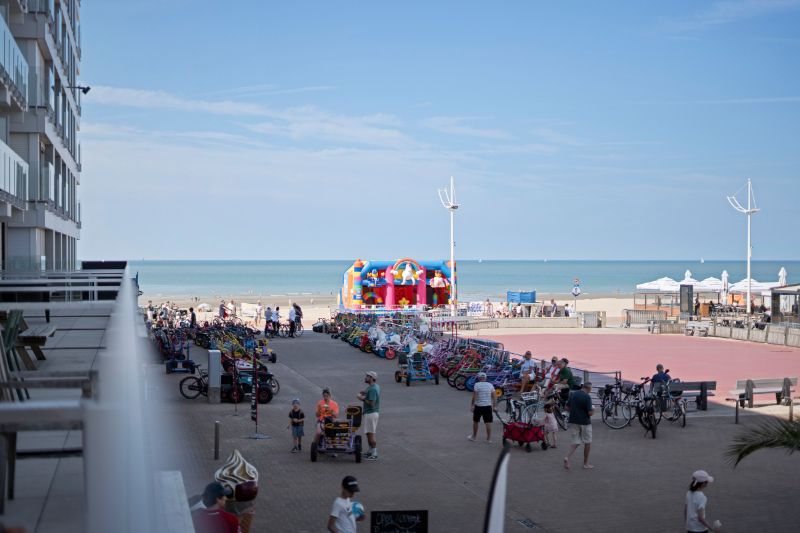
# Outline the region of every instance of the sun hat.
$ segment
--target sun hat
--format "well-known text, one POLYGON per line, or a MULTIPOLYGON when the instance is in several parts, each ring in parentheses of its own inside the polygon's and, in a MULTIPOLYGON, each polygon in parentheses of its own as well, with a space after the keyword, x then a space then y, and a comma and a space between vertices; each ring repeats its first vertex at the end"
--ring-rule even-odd
POLYGON ((369 371, 365 373, 367 374, 366 375, 371 377, 372 379, 377 381, 378 377, 377 373, 374 371, 369 371))
POLYGON ((353 493, 360 491, 356 478, 352 476, 345 476, 342 481, 342 487, 353 493))
POLYGON ((692 476, 694 481, 699 482, 713 482, 715 479, 704 470, 696 470, 692 476))

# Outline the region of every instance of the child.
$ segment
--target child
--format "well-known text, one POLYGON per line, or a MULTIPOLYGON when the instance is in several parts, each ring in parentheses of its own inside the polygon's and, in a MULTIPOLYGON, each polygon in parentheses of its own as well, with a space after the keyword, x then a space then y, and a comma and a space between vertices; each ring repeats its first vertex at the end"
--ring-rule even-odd
POLYGON ((304 431, 303 427, 304 423, 304 414, 300 407, 300 400, 296 398, 292 400, 292 407, 289 414, 289 423, 287 426, 287 430, 291 427, 293 439, 293 447, 291 451, 293 453, 297 453, 301 451, 301 440, 304 435, 304 431))
POLYGON ((551 448, 557 448, 557 434, 559 429, 554 412, 554 403, 551 401, 545 404, 545 418, 544 422, 545 436, 545 441, 551 448))

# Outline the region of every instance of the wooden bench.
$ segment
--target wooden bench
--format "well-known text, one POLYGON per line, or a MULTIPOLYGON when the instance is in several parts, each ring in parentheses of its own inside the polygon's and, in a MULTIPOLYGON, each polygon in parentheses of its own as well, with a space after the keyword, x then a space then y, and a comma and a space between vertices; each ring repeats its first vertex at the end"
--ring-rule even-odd
POLYGON ((753 408, 754 404, 754 396, 760 394, 774 394, 776 398, 776 404, 787 404, 790 408, 790 418, 793 414, 793 401, 792 394, 797 385, 798 377, 786 377, 782 378, 777 378, 737 380, 736 385, 736 389, 730 391, 731 396, 725 400, 735 402, 735 423, 738 423, 739 417, 739 408, 753 408))
POLYGON ((679 382, 670 382, 669 389, 671 393, 676 392, 680 392, 682 397, 687 398, 694 398, 698 410, 706 411, 708 407, 708 396, 715 396, 716 385, 716 381, 697 381, 695 382, 685 381, 679 382))
POLYGON ((683 333, 687 336, 691 336, 697 333, 702 336, 707 337, 712 323, 703 321, 697 322, 690 321, 686 325, 683 333))
MULTIPOLYGON (((29 326, 25 320, 21 315, 21 311, 12 311, 11 313, 18 313, 11 323, 10 327, 16 327, 17 334, 14 343, 14 350, 27 370, 37 370, 36 360, 41 361, 47 360, 42 350, 46 343, 48 338, 53 336, 57 329, 49 324, 33 326, 29 326), (35 359, 29 354, 28 349, 33 352, 35 359)), ((5 329, 9 323, 9 312, 0 310, 0 324, 5 329)))

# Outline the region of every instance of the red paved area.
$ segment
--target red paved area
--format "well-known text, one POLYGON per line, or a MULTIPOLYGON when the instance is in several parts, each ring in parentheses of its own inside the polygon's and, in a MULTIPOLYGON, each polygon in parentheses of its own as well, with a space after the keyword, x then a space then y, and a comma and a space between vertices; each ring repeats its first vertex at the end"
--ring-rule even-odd
POLYGON ((670 374, 685 381, 706 380, 717 380, 717 394, 713 401, 723 403, 728 391, 733 389, 737 379, 797 376, 800 372, 800 349, 777 345, 709 338, 688 337, 681 335, 649 335, 635 334, 601 335, 579 334, 553 334, 549 333, 492 337, 504 343, 505 348, 521 354, 529 348, 537 359, 554 355, 565 356, 570 360, 570 366, 593 371, 612 371, 621 370, 624 379, 635 380, 642 376, 654 374, 656 363, 662 363, 671 370, 670 374))

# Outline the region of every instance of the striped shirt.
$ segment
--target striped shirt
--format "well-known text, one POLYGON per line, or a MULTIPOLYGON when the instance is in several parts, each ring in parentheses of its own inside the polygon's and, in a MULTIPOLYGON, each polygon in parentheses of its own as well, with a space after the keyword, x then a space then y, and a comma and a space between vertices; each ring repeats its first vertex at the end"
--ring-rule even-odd
POLYGON ((475 398, 474 406, 492 406, 492 397, 495 393, 494 387, 491 383, 478 381, 474 384, 475 398))

